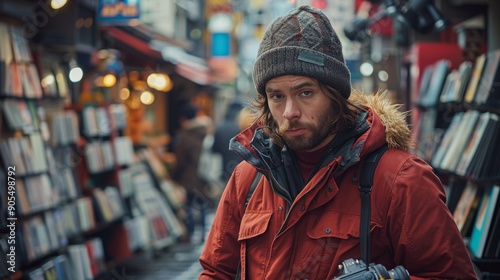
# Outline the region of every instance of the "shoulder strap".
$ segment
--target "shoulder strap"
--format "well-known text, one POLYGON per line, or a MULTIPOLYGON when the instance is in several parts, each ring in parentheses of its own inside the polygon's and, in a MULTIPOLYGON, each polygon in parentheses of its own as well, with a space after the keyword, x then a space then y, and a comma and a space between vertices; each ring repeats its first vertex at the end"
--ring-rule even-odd
POLYGON ((373 183, 373 179, 376 167, 377 167, 378 162, 384 153, 388 148, 387 143, 369 154, 364 161, 362 166, 361 168, 360 187, 363 188, 367 188, 371 189, 373 183))
MULTIPOLYGON (((245 210, 246 208, 252 195, 262 176, 262 173, 258 172, 257 172, 253 180, 246 198, 245 206, 245 210)), ((241 262, 238 263, 238 265, 235 280, 240 280, 241 278, 241 262)))
POLYGON ((365 159, 361 168, 360 184, 359 188, 361 200, 361 210, 360 233, 360 240, 361 256, 368 269, 370 262, 370 214, 370 194, 372 187, 374 174, 378 163, 384 152, 389 148, 385 145, 370 153, 365 159))
POLYGON ((246 208, 252 195, 262 176, 262 173, 258 172, 257 172, 253 180, 246 198, 245 207, 246 208))

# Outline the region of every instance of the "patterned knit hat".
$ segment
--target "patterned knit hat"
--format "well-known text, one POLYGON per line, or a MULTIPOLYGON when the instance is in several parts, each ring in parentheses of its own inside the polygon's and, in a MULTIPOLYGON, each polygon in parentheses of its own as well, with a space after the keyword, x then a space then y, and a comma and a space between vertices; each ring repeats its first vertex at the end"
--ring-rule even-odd
POLYGON ((277 18, 270 24, 266 30, 258 51, 258 55, 253 70, 253 79, 258 93, 265 95, 265 84, 271 79, 285 75, 297 75, 315 78, 339 91, 344 98, 349 98, 351 90, 350 73, 346 66, 342 51, 342 45, 329 20, 320 10, 304 5, 291 10, 288 14, 277 18))

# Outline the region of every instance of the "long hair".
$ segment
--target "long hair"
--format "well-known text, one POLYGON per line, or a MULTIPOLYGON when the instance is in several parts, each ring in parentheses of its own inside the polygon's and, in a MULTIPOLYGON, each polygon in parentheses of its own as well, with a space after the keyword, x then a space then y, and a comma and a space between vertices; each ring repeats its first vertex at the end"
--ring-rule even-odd
MULTIPOLYGON (((332 87, 318 80, 315 81, 319 84, 321 91, 328 96, 331 102, 331 111, 334 117, 330 124, 332 133, 344 132, 345 131, 352 128, 355 124, 358 114, 363 109, 359 106, 342 97, 340 93, 332 87)), ((265 94, 257 93, 255 100, 250 104, 257 113, 256 122, 262 126, 264 133, 270 137, 272 141, 281 146, 284 146, 284 141, 278 131, 278 125, 272 116, 269 107, 267 97, 265 94)))

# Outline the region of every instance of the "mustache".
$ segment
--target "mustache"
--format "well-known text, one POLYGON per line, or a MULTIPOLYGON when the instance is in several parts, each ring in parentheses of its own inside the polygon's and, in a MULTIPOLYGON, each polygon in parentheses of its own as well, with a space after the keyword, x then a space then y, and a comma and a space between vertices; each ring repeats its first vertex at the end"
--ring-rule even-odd
POLYGON ((279 131, 285 131, 293 129, 303 128, 307 128, 309 126, 307 125, 297 121, 293 121, 295 122, 288 122, 284 123, 280 126, 278 127, 279 131))

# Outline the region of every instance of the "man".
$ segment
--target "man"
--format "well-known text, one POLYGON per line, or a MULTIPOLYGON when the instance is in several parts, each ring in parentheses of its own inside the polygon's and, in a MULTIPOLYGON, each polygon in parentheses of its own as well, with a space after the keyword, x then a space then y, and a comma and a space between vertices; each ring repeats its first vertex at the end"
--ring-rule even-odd
POLYGON ((252 126, 232 139, 230 148, 242 156, 244 161, 235 168, 219 204, 207 242, 200 259, 203 269, 199 279, 234 279, 240 266, 241 279, 332 279, 339 274, 338 265, 350 258, 361 259, 360 238, 360 195, 358 190, 359 170, 367 154, 386 144, 390 147, 383 155, 376 168, 371 195, 371 261, 391 269, 399 265, 405 267, 413 279, 477 279, 471 261, 461 236, 446 205, 443 187, 429 165, 407 151, 411 144, 410 133, 403 114, 381 94, 369 95, 351 92, 350 73, 346 67, 338 37, 324 14, 308 6, 301 6, 272 22, 265 32, 254 68, 253 77, 258 94, 256 103, 261 115, 252 126), (264 174, 247 205, 246 199, 251 183, 257 172, 264 174))
POLYGON ((222 157, 222 168, 220 181, 226 184, 236 165, 241 162, 242 158, 232 152, 228 148, 230 139, 240 132, 240 129, 236 121, 236 119, 243 107, 243 103, 237 98, 229 104, 229 105, 222 121, 216 125, 214 133, 214 140, 212 149, 214 153, 219 153, 222 157))
POLYGON ((184 220, 187 230, 188 235, 185 239, 185 241, 192 237, 196 225, 194 212, 199 212, 199 224, 202 232, 201 241, 204 241, 206 210, 209 204, 209 198, 206 196, 205 189, 207 182, 202 179, 198 174, 198 168, 203 140, 209 131, 210 124, 206 122, 204 118, 198 116, 198 108, 188 102, 181 106, 179 115, 180 129, 176 136, 173 151, 176 159, 176 163, 172 171, 172 179, 185 188, 187 193, 187 202, 184 206, 186 213, 184 220))

